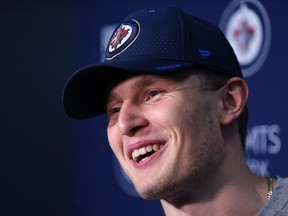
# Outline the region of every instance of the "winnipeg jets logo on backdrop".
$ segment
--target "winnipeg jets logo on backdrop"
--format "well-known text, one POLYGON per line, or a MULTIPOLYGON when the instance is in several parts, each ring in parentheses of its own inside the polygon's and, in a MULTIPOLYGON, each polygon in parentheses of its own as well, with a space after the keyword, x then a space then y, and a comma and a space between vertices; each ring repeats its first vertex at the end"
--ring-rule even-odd
POLYGON ((242 19, 244 20, 240 20, 239 26, 237 26, 231 31, 232 35, 233 36, 237 46, 239 48, 239 52, 245 54, 250 51, 251 43, 255 37, 255 27, 249 23, 246 19, 242 19))
POLYGON ((108 47, 106 51, 106 60, 109 60, 120 54, 126 50, 137 38, 139 34, 140 30, 140 26, 138 22, 134 20, 129 20, 124 23, 120 24, 113 33, 108 44, 108 47))
POLYGON ((234 50, 240 64, 242 68, 243 74, 246 77, 250 76, 257 72, 261 67, 265 61, 270 47, 271 35, 271 30, 269 18, 265 9, 261 3, 257 0, 235 0, 230 3, 225 10, 221 18, 220 23, 220 27, 223 31, 234 50))

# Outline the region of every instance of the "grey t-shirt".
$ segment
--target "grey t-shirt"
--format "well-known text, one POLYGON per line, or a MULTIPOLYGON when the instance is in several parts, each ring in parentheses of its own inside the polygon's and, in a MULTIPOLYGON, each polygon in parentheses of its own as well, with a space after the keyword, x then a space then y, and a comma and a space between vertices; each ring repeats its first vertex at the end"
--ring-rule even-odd
POLYGON ((263 208, 258 212, 256 216, 288 216, 288 178, 283 178, 279 177, 278 176, 276 185, 272 195, 269 200, 263 208))

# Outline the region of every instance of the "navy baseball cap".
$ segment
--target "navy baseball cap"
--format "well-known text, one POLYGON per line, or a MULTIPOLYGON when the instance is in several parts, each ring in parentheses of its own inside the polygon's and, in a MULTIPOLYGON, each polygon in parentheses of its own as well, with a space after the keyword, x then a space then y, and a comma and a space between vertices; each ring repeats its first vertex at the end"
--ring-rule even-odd
POLYGON ((240 66, 233 50, 226 38, 219 28, 197 17, 184 13, 181 9, 174 7, 159 7, 155 8, 146 8, 129 15, 115 30, 112 34, 106 50, 104 62, 87 66, 74 73, 69 79, 64 89, 63 96, 64 109, 67 115, 75 119, 87 119, 101 114, 105 112, 104 104, 107 91, 114 84, 131 76, 139 74, 157 74, 165 75, 169 71, 176 71, 188 67, 197 65, 203 66, 232 77, 243 77, 240 66))

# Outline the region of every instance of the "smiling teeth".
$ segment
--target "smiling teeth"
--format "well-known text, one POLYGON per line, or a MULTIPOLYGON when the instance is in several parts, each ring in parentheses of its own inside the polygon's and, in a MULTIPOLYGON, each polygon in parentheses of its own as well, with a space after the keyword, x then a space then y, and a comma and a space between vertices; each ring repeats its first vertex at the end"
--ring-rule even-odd
POLYGON ((152 154, 160 149, 163 145, 153 144, 155 145, 149 145, 145 147, 142 147, 138 149, 136 149, 132 152, 132 156, 133 160, 137 162, 144 161, 146 159, 152 154))

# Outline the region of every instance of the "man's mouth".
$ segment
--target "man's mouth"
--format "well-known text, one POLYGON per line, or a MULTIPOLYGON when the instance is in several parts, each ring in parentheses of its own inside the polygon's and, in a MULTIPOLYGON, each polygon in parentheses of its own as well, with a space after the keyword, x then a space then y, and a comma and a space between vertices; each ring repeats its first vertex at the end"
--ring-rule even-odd
POLYGON ((148 156, 150 156, 159 150, 164 145, 155 144, 154 145, 150 145, 133 150, 132 154, 132 158, 135 162, 139 163, 144 161, 150 157, 148 156))

